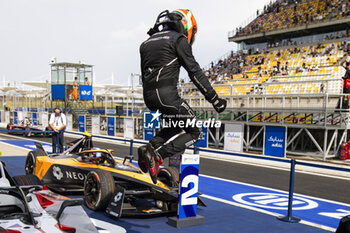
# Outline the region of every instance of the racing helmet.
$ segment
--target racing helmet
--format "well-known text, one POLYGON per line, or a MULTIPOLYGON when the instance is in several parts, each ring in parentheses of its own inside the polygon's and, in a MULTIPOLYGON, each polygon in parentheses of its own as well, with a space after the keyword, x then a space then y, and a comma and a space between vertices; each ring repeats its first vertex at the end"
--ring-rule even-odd
POLYGON ((180 21, 183 26, 184 30, 184 34, 187 36, 188 42, 192 45, 195 39, 195 35, 196 35, 198 28, 197 23, 191 11, 187 9, 178 9, 172 12, 181 16, 181 21, 180 21))
POLYGON ((172 12, 170 12, 166 10, 160 13, 158 16, 155 24, 154 27, 149 30, 148 33, 150 36, 154 34, 155 33, 160 31, 160 26, 164 26, 162 27, 165 28, 177 31, 179 33, 184 34, 187 38, 189 43, 192 45, 194 41, 196 32, 197 33, 198 28, 197 23, 191 11, 187 9, 187 10, 183 9, 179 9, 172 12))
POLYGON ((101 149, 99 148, 95 147, 91 149, 91 151, 95 151, 96 149, 96 152, 90 152, 89 155, 91 161, 95 163, 99 163, 102 157, 102 153, 99 151, 97 151, 101 149))

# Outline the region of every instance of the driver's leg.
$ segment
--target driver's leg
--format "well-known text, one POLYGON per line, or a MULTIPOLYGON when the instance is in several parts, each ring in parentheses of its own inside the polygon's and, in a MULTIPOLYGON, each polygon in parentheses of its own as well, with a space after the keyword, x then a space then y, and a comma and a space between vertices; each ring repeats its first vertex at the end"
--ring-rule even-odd
POLYGON ((186 122, 188 119, 192 121, 194 118, 195 121, 195 114, 188 104, 184 101, 183 102, 179 108, 179 114, 183 116, 188 116, 183 118, 177 119, 185 122, 185 127, 178 130, 182 130, 186 132, 185 133, 180 135, 172 140, 166 143, 162 146, 156 149, 156 151, 163 159, 169 157, 170 157, 176 154, 182 154, 185 150, 188 147, 192 145, 202 137, 202 132, 201 128, 196 127, 196 124, 194 120, 194 122, 193 126, 188 124, 186 128, 186 122))
MULTIPOLYGON (((165 139, 162 145, 156 148, 155 149, 152 143, 148 143, 147 145, 145 157, 151 178, 154 183, 157 183, 157 176, 159 165, 163 163, 163 159, 177 154, 183 153, 188 146, 190 146, 197 141, 202 137, 202 130, 196 127, 196 124, 194 120, 194 126, 188 125, 183 128, 169 128, 170 132, 175 133, 168 136, 169 139, 176 134, 176 133, 180 135, 164 143, 165 139), (185 132, 184 134, 179 134, 183 129, 185 132)), ((184 117, 174 119, 174 121, 184 121, 184 125, 186 125, 187 118, 188 120, 195 119, 195 115, 193 111, 188 104, 183 100, 177 108, 179 112, 175 113, 184 117)))
MULTIPOLYGON (((182 132, 183 131, 179 128, 163 128, 148 142, 156 149, 160 147, 171 138, 176 135, 182 132)), ((148 171, 148 167, 145 156, 146 150, 146 145, 138 148, 138 164, 141 170, 146 173, 148 171)))

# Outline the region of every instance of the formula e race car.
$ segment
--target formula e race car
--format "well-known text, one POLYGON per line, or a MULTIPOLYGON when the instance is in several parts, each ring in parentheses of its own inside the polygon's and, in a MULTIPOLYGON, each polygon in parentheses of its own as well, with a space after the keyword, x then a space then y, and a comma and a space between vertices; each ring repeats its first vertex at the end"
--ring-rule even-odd
POLYGON ((26 175, 11 177, 6 170, 4 163, 0 161, 0 232, 10 232, 14 233, 29 232, 80 232, 84 233, 93 232, 98 232, 96 228, 81 206, 84 201, 81 199, 71 199, 54 193, 41 184, 40 180, 35 175, 26 175))
POLYGON ((9 134, 13 134, 26 136, 39 135, 47 136, 51 134, 52 133, 46 132, 43 131, 50 131, 50 128, 48 127, 42 127, 33 125, 33 124, 29 119, 25 119, 18 124, 12 124, 14 123, 7 124, 7 129, 9 134))
MULTIPOLYGON (((28 152, 25 164, 25 170, 27 174, 34 174, 39 177, 43 183, 51 189, 60 192, 84 191, 86 206, 93 210, 106 210, 106 212, 116 217, 127 216, 135 216, 176 213, 178 201, 178 174, 176 169, 172 168, 161 168, 159 174, 159 180, 155 185, 148 174, 143 172, 136 166, 132 164, 132 157, 127 157, 120 159, 112 156, 113 150, 93 148, 91 135, 86 134, 82 138, 70 143, 70 147, 62 153, 58 154, 47 154, 40 143, 35 143, 37 150, 28 152)), ((199 204, 205 204, 199 199, 199 204)))

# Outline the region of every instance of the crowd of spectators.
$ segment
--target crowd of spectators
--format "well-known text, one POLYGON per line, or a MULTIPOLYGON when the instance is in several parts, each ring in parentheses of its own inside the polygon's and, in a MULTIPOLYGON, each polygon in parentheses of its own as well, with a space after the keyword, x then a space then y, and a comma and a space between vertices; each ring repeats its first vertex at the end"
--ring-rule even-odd
POLYGON ((247 65, 245 57, 249 54, 243 51, 234 54, 232 50, 231 55, 224 59, 220 59, 215 65, 212 61, 210 67, 206 72, 206 74, 212 82, 220 82, 225 77, 232 74, 237 74, 242 73, 244 67, 247 65))
MULTIPOLYGON (((292 46, 290 45, 296 46, 301 45, 304 43, 302 42, 298 42, 297 40, 293 39, 286 39, 284 40, 274 40, 267 43, 266 46, 267 49, 272 48, 280 47, 285 46, 292 46)), ((349 30, 342 32, 338 32, 330 33, 324 36, 323 41, 327 41, 329 40, 345 38, 350 36, 350 31, 349 30)))
POLYGON ((277 0, 265 6, 262 12, 257 11, 257 17, 245 27, 240 27, 235 30, 236 36, 248 35, 251 34, 268 31, 305 24, 313 23, 331 19, 344 17, 350 15, 350 4, 349 0, 277 0))
POLYGON ((299 66, 292 67, 293 73, 296 74, 306 71, 316 71, 320 69, 319 65, 308 62, 310 59, 320 57, 327 57, 327 63, 331 56, 336 55, 339 51, 343 51, 346 53, 350 53, 350 43, 344 41, 337 43, 331 43, 330 46, 325 47, 325 44, 320 42, 317 44, 301 47, 293 47, 285 49, 276 50, 276 51, 271 59, 271 51, 267 50, 255 50, 241 51, 237 53, 232 52, 227 58, 221 59, 216 63, 212 62, 209 68, 205 72, 209 79, 212 83, 221 84, 240 75, 240 79, 270 77, 278 75, 290 75, 291 68, 287 58, 299 56, 302 62, 299 66), (251 71, 255 68, 256 68, 254 72, 251 71), (273 65, 267 65, 273 63, 273 65))

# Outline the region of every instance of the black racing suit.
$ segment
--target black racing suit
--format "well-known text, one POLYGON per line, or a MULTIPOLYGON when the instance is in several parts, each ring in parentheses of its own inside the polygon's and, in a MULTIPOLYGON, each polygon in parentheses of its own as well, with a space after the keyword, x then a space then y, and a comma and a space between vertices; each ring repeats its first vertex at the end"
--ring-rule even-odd
MULTIPOLYGON (((188 104, 178 94, 177 86, 179 75, 181 65, 186 69, 192 81, 205 97, 211 104, 218 96, 192 54, 192 49, 185 36, 172 30, 166 30, 154 34, 148 39, 142 43, 140 47, 141 61, 141 67, 143 86, 143 95, 146 106, 152 111, 160 110, 164 119, 173 115, 178 116, 177 120, 195 119, 195 114, 188 104)), ((185 149, 197 141, 202 137, 202 130, 195 126, 183 127, 185 128, 175 127, 166 128, 164 126, 150 142, 160 155, 164 158, 184 152, 185 149), (179 135, 169 142, 165 144, 164 143, 177 134, 179 135), (186 133, 178 134, 184 131, 186 133)))

